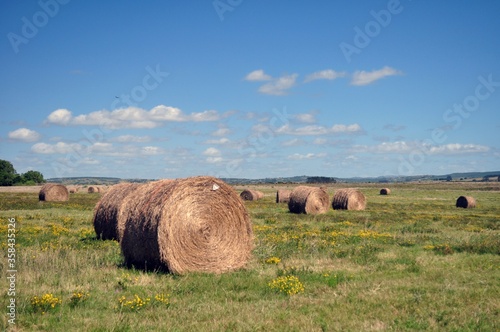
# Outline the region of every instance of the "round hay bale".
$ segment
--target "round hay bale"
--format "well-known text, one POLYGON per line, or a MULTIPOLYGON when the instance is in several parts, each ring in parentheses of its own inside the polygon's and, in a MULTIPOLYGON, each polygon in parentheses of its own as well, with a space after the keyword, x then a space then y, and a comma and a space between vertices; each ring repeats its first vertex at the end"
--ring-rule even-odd
POLYGON ((388 188, 382 188, 380 191, 380 195, 389 195, 391 192, 392 191, 388 188))
POLYGON ((363 193, 356 189, 350 188, 346 188, 344 189, 340 189, 336 191, 333 197, 332 204, 332 208, 335 210, 364 210, 366 206, 366 199, 363 193))
POLYGON ((123 234, 123 225, 118 229, 118 215, 124 199, 128 195, 134 192, 140 184, 136 183, 121 183, 113 186, 102 196, 94 208, 93 225, 98 239, 107 240, 119 240, 123 234))
POLYGON ((39 192, 39 201, 68 201, 69 199, 69 194, 68 190, 66 186, 59 184, 50 183, 43 185, 39 192))
POLYGON ((68 188, 70 194, 71 193, 77 193, 79 191, 79 187, 77 186, 73 186, 68 188))
POLYGON ((245 189, 240 193, 240 197, 244 200, 253 201, 253 200, 257 200, 263 197, 264 195, 264 193, 256 190, 249 189, 245 189))
POLYGON ((476 206, 476 200, 471 196, 461 196, 457 199, 456 203, 456 207, 467 208, 475 208, 476 206))
POLYGON ((288 203, 290 198, 291 190, 279 189, 281 190, 277 190, 276 197, 276 203, 288 203))
POLYGON ((329 199, 328 195, 325 191, 321 189, 316 187, 304 186, 298 186, 290 193, 288 205, 289 211, 293 213, 318 214, 326 213, 328 211, 329 199))
POLYGON ((191 272, 202 272, 221 273, 243 267, 250 257, 253 246, 253 233, 250 218, 243 202, 231 186, 216 178, 205 176, 170 181, 163 180, 140 186, 133 195, 127 196, 125 229, 120 243, 126 264, 148 269, 164 269, 171 273, 180 274, 191 272))
POLYGON ((89 194, 90 193, 99 193, 100 191, 99 187, 95 186, 89 186, 87 190, 89 194))

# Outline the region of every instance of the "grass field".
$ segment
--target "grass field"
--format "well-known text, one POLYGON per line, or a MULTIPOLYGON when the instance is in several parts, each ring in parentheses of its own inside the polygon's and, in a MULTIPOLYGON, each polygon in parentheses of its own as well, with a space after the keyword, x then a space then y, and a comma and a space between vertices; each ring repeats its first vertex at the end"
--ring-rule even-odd
MULTIPOLYGON (((255 236, 255 247, 252 259, 246 269, 221 275, 191 274, 180 276, 128 269, 123 266, 118 242, 96 240, 91 222, 93 208, 101 195, 83 193, 71 194, 69 202, 58 203, 38 202, 37 192, 0 192, 1 296, 2 328, 16 331, 323 331, 500 331, 500 183, 473 183, 448 183, 390 184, 391 196, 379 196, 380 184, 355 184, 367 196, 367 209, 363 211, 330 211, 326 214, 315 216, 290 214, 286 205, 275 204, 275 193, 279 186, 252 186, 267 194, 262 200, 245 203, 252 218, 255 236), (8 237, 9 220, 15 220, 15 283, 16 325, 8 324, 8 306, 13 296, 8 295, 11 285, 7 278, 9 246, 8 237), (464 194, 475 196, 478 206, 474 209, 455 208, 455 199, 464 194)), ((337 184, 328 188, 331 198, 335 189, 346 185, 337 184)))

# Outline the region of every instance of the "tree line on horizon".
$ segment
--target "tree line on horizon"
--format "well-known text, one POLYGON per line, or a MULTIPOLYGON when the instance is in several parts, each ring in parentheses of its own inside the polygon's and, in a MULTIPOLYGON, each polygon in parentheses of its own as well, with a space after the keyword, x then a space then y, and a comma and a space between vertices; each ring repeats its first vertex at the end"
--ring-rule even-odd
POLYGON ((41 172, 33 170, 27 171, 26 173, 18 174, 11 162, 4 160, 0 160, 0 186, 26 185, 34 185, 44 183, 46 182, 41 172))

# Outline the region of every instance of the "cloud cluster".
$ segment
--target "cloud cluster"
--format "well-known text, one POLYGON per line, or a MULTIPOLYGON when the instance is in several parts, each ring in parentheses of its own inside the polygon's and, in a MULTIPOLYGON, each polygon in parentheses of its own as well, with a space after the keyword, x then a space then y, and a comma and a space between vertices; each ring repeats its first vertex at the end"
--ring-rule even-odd
POLYGON ((96 142, 92 144, 72 143, 60 142, 50 144, 42 142, 34 144, 31 148, 31 151, 36 154, 42 154, 47 155, 52 154, 71 155, 78 156, 79 160, 85 156, 95 155, 121 157, 131 157, 144 156, 159 155, 165 153, 162 148, 155 146, 138 146, 130 145, 119 147, 114 146, 112 143, 102 142, 96 142))
POLYGON ((474 144, 466 144, 452 143, 441 145, 433 145, 423 142, 419 142, 413 141, 409 142, 403 141, 397 141, 393 142, 384 142, 374 146, 364 145, 357 145, 352 148, 353 151, 360 153, 376 153, 389 154, 393 153, 397 154, 404 153, 410 153, 414 151, 421 151, 428 154, 437 155, 464 154, 489 152, 490 148, 486 146, 474 144))
POLYGON ((217 163, 222 162, 223 159, 222 159, 220 150, 217 149, 213 147, 208 147, 203 153, 204 156, 206 156, 206 162, 209 163, 217 163))
POLYGON ((331 127, 327 127, 318 125, 309 125, 301 127, 294 128, 288 124, 287 124, 277 128, 276 132, 280 134, 292 135, 305 136, 314 136, 332 134, 359 134, 363 132, 363 130, 359 124, 343 125, 345 124, 336 124, 331 127))
POLYGON ((75 116, 68 109, 59 109, 52 112, 47 118, 45 123, 49 124, 65 126, 70 125, 79 125, 100 126, 112 129, 135 128, 135 129, 146 128, 153 128, 161 126, 164 122, 197 122, 216 121, 222 118, 216 110, 209 110, 197 113, 186 114, 181 110, 177 108, 163 105, 159 105, 148 111, 135 107, 122 108, 111 111, 103 110, 75 116))
MULTIPOLYGON (((389 76, 402 75, 402 72, 388 66, 386 66, 381 69, 370 71, 355 71, 351 76, 346 72, 339 72, 332 69, 328 69, 317 71, 307 75, 302 83, 308 83, 317 80, 333 80, 350 76, 351 80, 350 84, 356 86, 362 86, 374 83, 376 81, 389 76)), ((297 79, 299 75, 295 73, 290 75, 285 75, 275 78, 270 75, 265 73, 263 69, 257 69, 247 74, 244 79, 251 82, 268 82, 258 87, 258 92, 269 95, 280 96, 288 95, 288 90, 296 85, 297 79)))

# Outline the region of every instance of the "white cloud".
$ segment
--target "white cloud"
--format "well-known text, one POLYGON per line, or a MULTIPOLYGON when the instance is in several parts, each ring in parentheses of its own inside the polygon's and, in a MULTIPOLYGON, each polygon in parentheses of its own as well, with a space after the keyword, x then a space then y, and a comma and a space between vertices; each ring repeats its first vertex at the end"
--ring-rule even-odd
POLYGON ((70 121, 72 117, 72 115, 70 111, 66 109, 58 109, 54 111, 48 116, 47 121, 49 123, 61 125, 67 125, 70 121))
POLYGON ((153 146, 146 146, 141 148, 141 154, 144 155, 157 155, 162 154, 163 150, 161 148, 153 146))
POLYGON ((324 79, 329 80, 333 80, 337 78, 345 77, 347 73, 343 72, 337 72, 333 70, 329 69, 326 70, 318 71, 308 75, 305 79, 304 81, 305 83, 310 82, 316 80, 324 79))
POLYGON ((117 142, 120 143, 143 143, 151 141, 151 137, 147 136, 140 136, 126 135, 122 135, 111 139, 111 141, 117 142))
POLYGON ((207 111, 197 113, 193 113, 188 116, 185 117, 184 121, 203 122, 216 121, 220 119, 220 117, 217 111, 215 110, 205 110, 207 111))
POLYGON ((358 133, 362 132, 362 128, 358 124, 346 125, 335 125, 330 128, 324 126, 314 125, 310 125, 302 127, 294 128, 287 124, 277 129, 276 132, 282 134, 294 135, 313 136, 331 134, 351 134, 358 133))
POLYGON ((323 145, 327 143, 327 140, 324 138, 316 138, 313 142, 313 144, 319 145, 323 145))
POLYGON ((326 156, 326 153, 322 153, 316 154, 312 153, 302 154, 297 153, 290 155, 286 158, 292 160, 301 160, 312 159, 321 158, 326 156))
POLYGON ((213 147, 209 147, 211 148, 207 148, 203 153, 203 155, 210 156, 220 156, 221 154, 221 152, 217 149, 213 147))
POLYGON ((73 116, 71 112, 65 109, 60 109, 53 112, 47 118, 46 123, 60 125, 90 125, 107 127, 111 129, 132 128, 139 128, 148 129, 157 127, 161 125, 165 122, 195 122, 216 121, 220 119, 218 112, 214 110, 209 110, 197 113, 185 114, 178 108, 162 105, 158 105, 149 111, 135 107, 131 107, 113 110, 114 111, 102 110, 76 116, 73 116))
POLYGON ((182 111, 178 108, 163 105, 160 105, 156 106, 150 110, 151 119, 161 121, 171 121, 175 122, 184 121, 185 117, 182 111))
POLYGON ((112 144, 111 143, 97 142, 96 142, 89 148, 89 152, 96 153, 106 153, 115 151, 112 144))
POLYGON ((258 91, 264 94, 280 96, 287 94, 287 90, 293 87, 299 74, 293 74, 291 75, 286 75, 278 78, 274 80, 259 87, 258 91))
POLYGON ((209 163, 219 163, 223 161, 222 157, 207 157, 206 160, 209 163))
POLYGON ((88 165, 95 165, 100 164, 100 161, 96 159, 88 157, 86 157, 84 158, 79 160, 79 164, 80 163, 88 165))
POLYGON ((260 69, 259 70, 255 70, 248 74, 245 78, 245 80, 250 81, 268 81, 272 79, 272 77, 271 76, 264 73, 264 70, 260 69))
POLYGON ((213 136, 218 136, 218 137, 227 135, 231 132, 229 128, 223 127, 222 127, 218 129, 211 134, 213 136))
POLYGON ((345 125, 341 124, 337 124, 333 126, 332 125, 331 132, 334 133, 352 133, 361 132, 362 130, 362 128, 357 124, 345 125))
POLYGON ((303 142, 297 138, 296 138, 282 142, 281 146, 288 146, 286 147, 293 146, 297 146, 302 144, 303 142))
POLYGON ((25 142, 34 142, 40 139, 41 135, 37 132, 26 128, 20 128, 18 129, 8 133, 8 138, 13 140, 25 142))
POLYGON ((219 163, 223 161, 220 150, 217 149, 213 147, 209 147, 211 148, 207 148, 203 153, 203 155, 207 156, 206 161, 206 162, 211 163, 219 163))
POLYGON ((255 134, 269 132, 271 131, 271 128, 267 125, 260 123, 259 123, 251 127, 252 133, 254 133, 255 134))
POLYGON ((65 154, 69 153, 82 151, 83 147, 77 143, 73 143, 69 144, 64 142, 59 142, 55 144, 49 144, 41 142, 42 143, 37 143, 32 146, 31 149, 32 152, 42 154, 65 154))
POLYGON ((204 142, 206 144, 211 144, 222 145, 230 143, 230 140, 228 138, 222 137, 224 138, 216 139, 211 139, 204 142))
POLYGON ((397 75, 401 75, 402 72, 387 66, 379 70, 375 70, 370 72, 364 71, 358 71, 354 72, 352 76, 351 85, 360 86, 367 85, 385 77, 397 75))
POLYGON ((310 113, 301 113, 303 114, 298 114, 293 117, 299 122, 304 123, 314 123, 316 122, 315 115, 310 113))

